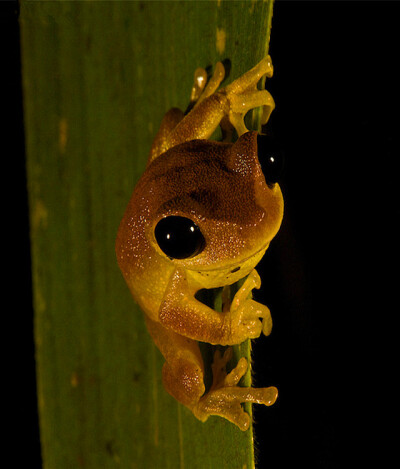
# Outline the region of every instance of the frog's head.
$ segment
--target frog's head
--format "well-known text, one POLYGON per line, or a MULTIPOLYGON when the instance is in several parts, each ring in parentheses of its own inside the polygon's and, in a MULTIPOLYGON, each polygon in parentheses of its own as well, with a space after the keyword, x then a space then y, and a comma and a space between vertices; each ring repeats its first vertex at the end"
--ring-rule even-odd
POLYGON ((283 217, 283 197, 279 186, 276 182, 277 172, 281 165, 278 154, 274 153, 268 138, 253 132, 244 133, 234 144, 202 140, 194 140, 175 146, 156 159, 149 165, 137 186, 131 199, 129 220, 135 220, 135 235, 143 239, 141 246, 143 256, 160 256, 169 262, 185 269, 189 283, 200 288, 212 288, 231 284, 247 275, 260 260, 279 228, 283 217))

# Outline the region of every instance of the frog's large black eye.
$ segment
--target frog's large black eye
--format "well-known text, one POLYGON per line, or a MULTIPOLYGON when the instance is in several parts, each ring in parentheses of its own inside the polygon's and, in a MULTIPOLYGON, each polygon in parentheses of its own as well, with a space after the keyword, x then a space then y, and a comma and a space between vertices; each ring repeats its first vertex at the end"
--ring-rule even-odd
POLYGON ((200 253, 205 248, 205 240, 198 226, 191 220, 185 217, 177 216, 168 216, 159 221, 155 228, 155 236, 158 244, 162 251, 169 257, 177 259, 183 259, 192 257, 200 253))
POLYGON ((266 181, 268 185, 273 185, 279 180, 282 175, 284 164, 284 159, 282 151, 275 140, 271 136, 265 135, 257 135, 258 157, 266 181))

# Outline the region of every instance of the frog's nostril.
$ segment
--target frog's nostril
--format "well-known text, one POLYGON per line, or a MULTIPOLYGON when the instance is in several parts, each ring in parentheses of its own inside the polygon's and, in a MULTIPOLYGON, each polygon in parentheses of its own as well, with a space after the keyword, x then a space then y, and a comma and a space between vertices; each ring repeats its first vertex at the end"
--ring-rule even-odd
POLYGON ((284 157, 280 147, 275 140, 271 136, 258 134, 257 139, 258 157, 266 182, 270 186, 278 182, 282 175, 284 164, 284 157))

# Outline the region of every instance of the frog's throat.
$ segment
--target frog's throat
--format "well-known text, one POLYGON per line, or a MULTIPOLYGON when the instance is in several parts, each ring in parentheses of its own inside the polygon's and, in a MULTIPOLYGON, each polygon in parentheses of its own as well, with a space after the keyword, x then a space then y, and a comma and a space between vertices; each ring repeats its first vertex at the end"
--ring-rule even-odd
POLYGON ((196 284, 204 288, 216 288, 221 286, 233 284, 249 274, 259 262, 265 253, 270 244, 268 242, 265 246, 250 256, 242 260, 223 267, 205 270, 193 269, 187 268, 186 272, 189 278, 190 283, 196 284))

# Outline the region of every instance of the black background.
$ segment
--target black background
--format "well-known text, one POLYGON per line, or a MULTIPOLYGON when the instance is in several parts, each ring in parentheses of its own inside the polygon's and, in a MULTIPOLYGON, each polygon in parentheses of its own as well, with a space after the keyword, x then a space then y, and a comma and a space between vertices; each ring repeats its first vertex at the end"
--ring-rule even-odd
MULTIPOLYGON (((286 155, 286 171, 281 185, 285 196, 285 216, 281 230, 259 267, 263 285, 256 297, 270 306, 274 322, 272 336, 253 341, 255 381, 257 386, 277 385, 280 398, 272 408, 255 407, 256 431, 259 467, 278 468, 305 465, 309 468, 359 467, 377 457, 382 467, 391 450, 390 436, 397 421, 393 397, 397 384, 391 381, 397 375, 396 350, 397 316, 399 213, 398 157, 399 109, 399 2, 291 2, 278 0, 275 4, 270 49, 276 73, 267 85, 278 104, 268 126, 281 141, 286 155)), ((5 252, 12 257, 3 293, 12 300, 6 315, 5 336, 12 337, 12 345, 6 345, 5 370, 13 418, 8 434, 30 462, 29 468, 41 467, 36 408, 28 224, 20 76, 18 14, 15 2, 1 2, 2 67, 1 84, 3 103, 3 186, 7 189, 3 201, 5 252)))
POLYGON ((306 467, 362 467, 376 457, 380 467, 385 467, 384 458, 389 457, 391 421, 395 408, 391 399, 394 382, 390 383, 396 369, 395 344, 396 317, 399 309, 396 299, 398 286, 399 194, 399 57, 399 2, 281 2, 275 3, 270 48, 276 74, 267 84, 277 104, 270 123, 275 134, 281 138, 286 154, 286 172, 282 182, 286 211, 281 231, 259 267, 263 285, 259 298, 271 308, 274 325, 271 336, 254 341, 255 380, 258 386, 276 384, 281 394, 275 406, 270 408, 255 408, 256 416, 260 467, 294 467, 301 463, 306 467))

